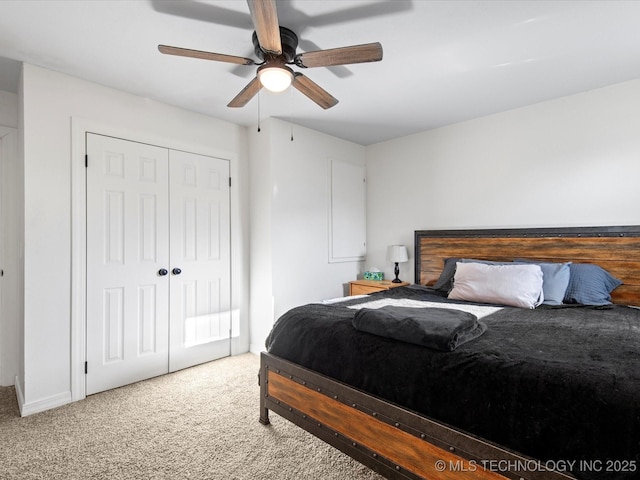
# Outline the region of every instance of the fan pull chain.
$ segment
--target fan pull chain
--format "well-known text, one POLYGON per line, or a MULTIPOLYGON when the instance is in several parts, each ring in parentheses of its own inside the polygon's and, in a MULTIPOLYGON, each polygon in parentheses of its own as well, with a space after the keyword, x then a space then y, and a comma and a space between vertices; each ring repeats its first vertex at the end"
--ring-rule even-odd
POLYGON ((290 88, 291 108, 290 120, 291 134, 290 141, 292 142, 294 141, 293 130, 293 124, 294 104, 294 100, 293 87, 288 87, 290 88))
POLYGON ((257 130, 258 134, 261 130, 260 125, 260 99, 261 97, 259 89, 258 92, 258 110, 257 108, 258 113, 257 130))

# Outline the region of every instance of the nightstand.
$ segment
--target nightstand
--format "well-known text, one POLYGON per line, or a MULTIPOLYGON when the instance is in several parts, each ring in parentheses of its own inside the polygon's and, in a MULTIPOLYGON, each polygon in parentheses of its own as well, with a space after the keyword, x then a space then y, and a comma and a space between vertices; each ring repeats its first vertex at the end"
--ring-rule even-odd
POLYGON ((384 280, 380 281, 376 280, 357 280, 349 282, 349 296, 367 294, 409 285, 409 282, 394 283, 389 280, 384 280))

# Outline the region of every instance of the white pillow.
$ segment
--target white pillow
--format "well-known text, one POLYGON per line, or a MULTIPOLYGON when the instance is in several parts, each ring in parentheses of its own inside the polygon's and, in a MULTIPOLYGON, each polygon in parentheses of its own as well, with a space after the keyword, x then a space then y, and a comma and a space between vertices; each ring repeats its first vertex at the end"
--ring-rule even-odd
POLYGON ((493 265, 477 263, 469 263, 457 262, 453 286, 448 298, 452 299, 506 305, 532 309, 543 303, 543 276, 541 268, 537 265, 532 264, 504 265, 493 265))

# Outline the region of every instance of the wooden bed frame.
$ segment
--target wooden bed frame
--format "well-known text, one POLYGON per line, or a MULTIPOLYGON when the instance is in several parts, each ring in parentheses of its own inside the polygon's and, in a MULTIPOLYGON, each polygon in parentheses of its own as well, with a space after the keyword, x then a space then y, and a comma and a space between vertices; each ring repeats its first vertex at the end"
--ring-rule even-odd
MULTIPOLYGON (((260 422, 268 425, 270 409, 389 479, 470 480, 558 480, 575 478, 567 474, 547 469, 550 465, 529 458, 487 441, 420 415, 268 353, 262 353, 260 375, 260 422)), ((447 230, 415 231, 415 283, 432 286, 442 270, 444 258, 455 257, 505 261, 521 258, 558 262, 597 263, 625 283, 612 294, 615 303, 640 306, 640 226, 519 229, 447 230)))

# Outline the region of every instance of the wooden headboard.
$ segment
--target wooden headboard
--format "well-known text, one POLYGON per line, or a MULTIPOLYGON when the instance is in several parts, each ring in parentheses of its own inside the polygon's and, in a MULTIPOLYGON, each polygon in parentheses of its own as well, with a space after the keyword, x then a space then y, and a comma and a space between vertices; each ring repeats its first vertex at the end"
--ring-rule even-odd
POLYGON ((510 229, 448 230, 425 230, 415 231, 415 282, 424 285, 433 285, 442 271, 445 259, 451 257, 470 258, 499 261, 510 261, 517 258, 522 258, 553 262, 593 263, 601 266, 624 283, 612 293, 612 298, 615 303, 630 305, 640 305, 640 226, 614 226, 610 227, 524 228, 510 229))

